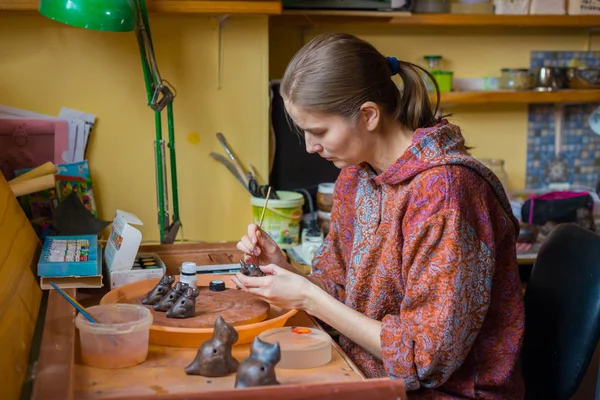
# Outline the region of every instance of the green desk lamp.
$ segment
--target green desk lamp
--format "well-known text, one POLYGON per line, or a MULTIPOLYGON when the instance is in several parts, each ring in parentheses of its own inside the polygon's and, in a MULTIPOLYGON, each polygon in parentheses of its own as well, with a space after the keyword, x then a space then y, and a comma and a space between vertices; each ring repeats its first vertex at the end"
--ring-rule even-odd
POLYGON ((161 77, 156 64, 147 15, 145 0, 39 0, 39 12, 46 17, 70 25, 87 29, 118 32, 135 31, 139 47, 148 100, 148 104, 155 114, 156 137, 154 142, 155 152, 155 167, 157 191, 158 219, 161 243, 173 243, 181 226, 179 215, 178 194, 173 116, 173 93, 161 77), (173 207, 173 220, 171 223, 169 215, 165 142, 162 137, 162 128, 161 113, 166 106, 167 115, 173 207))

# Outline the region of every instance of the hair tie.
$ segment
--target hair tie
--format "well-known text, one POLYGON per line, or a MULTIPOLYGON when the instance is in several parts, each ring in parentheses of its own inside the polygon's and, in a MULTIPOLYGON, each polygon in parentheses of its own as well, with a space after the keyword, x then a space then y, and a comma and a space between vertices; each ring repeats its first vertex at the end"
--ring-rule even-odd
POLYGON ((399 70, 399 62, 397 58, 395 57, 387 57, 388 64, 391 71, 392 76, 398 74, 399 70))

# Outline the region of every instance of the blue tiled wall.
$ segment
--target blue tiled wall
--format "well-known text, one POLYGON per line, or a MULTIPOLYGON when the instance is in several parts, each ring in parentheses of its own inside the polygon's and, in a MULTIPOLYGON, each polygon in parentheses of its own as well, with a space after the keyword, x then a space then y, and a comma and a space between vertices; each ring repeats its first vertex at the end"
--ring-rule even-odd
MULTIPOLYGON (((593 188, 600 170, 600 136, 595 134, 589 127, 588 119, 593 110, 599 107, 600 103, 565 105, 564 114, 562 142, 560 150, 562 158, 568 161, 570 167, 568 177, 569 183, 593 188)), ((545 168, 550 160, 554 158, 555 148, 554 106, 551 104, 529 105, 529 113, 527 147, 526 184, 527 188, 532 189, 543 187, 547 185, 546 173, 545 168)), ((567 66, 570 60, 575 59, 581 61, 585 61, 587 66, 600 66, 600 52, 536 52, 531 53, 530 66, 532 70, 541 66, 567 66)))

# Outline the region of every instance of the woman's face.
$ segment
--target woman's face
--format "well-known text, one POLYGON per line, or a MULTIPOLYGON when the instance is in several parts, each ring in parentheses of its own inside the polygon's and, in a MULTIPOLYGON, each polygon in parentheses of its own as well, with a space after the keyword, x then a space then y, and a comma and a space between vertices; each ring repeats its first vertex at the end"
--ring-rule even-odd
POLYGON ((358 164, 368 159, 369 151, 372 147, 374 136, 367 128, 361 115, 355 124, 342 116, 332 115, 325 115, 301 109, 286 101, 285 106, 288 113, 296 125, 304 132, 307 152, 312 154, 317 153, 322 157, 334 163, 335 167, 342 168, 358 164))

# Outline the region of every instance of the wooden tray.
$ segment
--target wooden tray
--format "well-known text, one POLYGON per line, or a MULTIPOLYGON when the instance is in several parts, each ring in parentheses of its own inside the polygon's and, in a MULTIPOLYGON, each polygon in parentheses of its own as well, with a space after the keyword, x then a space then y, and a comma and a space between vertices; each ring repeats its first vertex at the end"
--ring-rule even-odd
MULTIPOLYGON (((197 348, 212 336, 214 322, 220 314, 226 321, 234 326, 239 335, 236 345, 247 344, 263 331, 284 326, 287 320, 297 312, 297 310, 285 310, 269 304, 249 293, 236 290, 228 275, 216 275, 208 274, 198 276, 198 287, 202 290, 196 301, 197 317, 187 319, 176 319, 166 318, 165 313, 155 311, 152 307, 147 306, 153 314, 154 322, 150 329, 150 343, 164 346, 197 348), (211 280, 223 280, 227 288, 225 292, 209 292, 207 288, 211 280)), ((106 294, 100 301, 101 305, 120 303, 127 303, 140 304, 142 299, 158 282, 161 278, 156 278, 133 283, 114 289, 106 294)))

